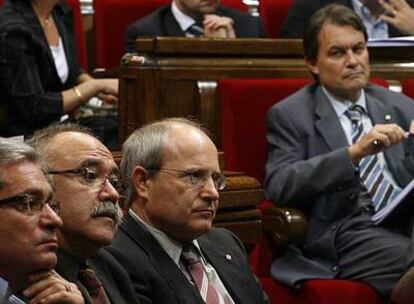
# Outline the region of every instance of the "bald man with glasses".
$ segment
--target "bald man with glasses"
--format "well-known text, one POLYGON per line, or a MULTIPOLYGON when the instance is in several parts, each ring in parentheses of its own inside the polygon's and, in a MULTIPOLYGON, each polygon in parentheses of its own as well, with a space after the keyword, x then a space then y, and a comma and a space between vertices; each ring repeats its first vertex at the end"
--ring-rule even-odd
POLYGON ((238 238, 229 231, 212 227, 219 201, 219 191, 225 188, 225 178, 220 171, 216 147, 199 125, 192 121, 181 118, 170 118, 149 124, 135 131, 123 145, 123 158, 121 164, 121 175, 127 186, 125 204, 129 209, 128 213, 119 229, 111 246, 106 248, 129 272, 135 290, 142 303, 165 304, 193 303, 225 303, 250 304, 267 303, 267 298, 251 271, 245 255, 243 246, 238 238))
POLYGON ((109 245, 122 218, 122 212, 118 204, 119 199, 123 189, 122 183, 119 178, 118 168, 110 151, 96 138, 92 136, 89 129, 73 124, 56 124, 35 132, 32 138, 28 141, 44 158, 54 182, 54 197, 60 204, 60 214, 64 224, 57 233, 59 243, 58 260, 56 271, 66 279, 76 284, 82 293, 85 303, 104 304, 112 303, 121 304, 135 304, 139 302, 135 297, 129 277, 123 267, 111 256, 104 252, 98 252, 103 247, 109 245))
POLYGON ((59 204, 52 199, 53 192, 39 156, 31 147, 23 143, 0 137, 0 277, 0 303, 25 303, 29 301, 47 303, 84 303, 81 295, 76 286, 65 280, 53 270, 57 260, 56 253, 58 247, 57 234, 57 229, 62 226, 62 221, 59 215, 59 204))

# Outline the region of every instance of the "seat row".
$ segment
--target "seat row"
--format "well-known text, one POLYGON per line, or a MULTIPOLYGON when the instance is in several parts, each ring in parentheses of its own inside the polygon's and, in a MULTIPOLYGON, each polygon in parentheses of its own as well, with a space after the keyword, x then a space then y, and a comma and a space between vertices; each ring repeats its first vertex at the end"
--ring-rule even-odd
MULTIPOLYGON (((109 68, 118 66, 121 58, 125 51, 124 44, 124 34, 128 25, 134 21, 147 15, 159 7, 168 4, 172 0, 93 0, 94 16, 94 35, 96 67, 103 68, 109 68)), ((279 37, 282 25, 290 6, 292 0, 260 0, 259 11, 267 32, 270 38, 275 38, 279 37)), ((87 54, 85 37, 79 0, 65 0, 73 12, 75 31, 78 49, 78 60, 85 69, 88 67, 87 54)), ((222 0, 222 4, 244 11, 248 11, 249 7, 240 0, 222 0)), ((0 6, 5 1, 0 0, 0 6)))

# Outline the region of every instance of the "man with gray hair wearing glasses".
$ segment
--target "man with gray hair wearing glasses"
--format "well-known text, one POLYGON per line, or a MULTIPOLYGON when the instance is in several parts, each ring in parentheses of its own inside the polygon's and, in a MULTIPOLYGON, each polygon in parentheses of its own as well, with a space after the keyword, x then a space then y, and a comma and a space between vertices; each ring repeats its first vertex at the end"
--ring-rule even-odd
POLYGON ((33 148, 23 143, 8 139, 0 138, 0 274, 0 303, 25 303, 29 300, 38 303, 83 303, 81 295, 75 285, 68 282, 52 270, 56 263, 56 251, 58 247, 57 234, 57 229, 62 226, 62 221, 58 214, 58 204, 52 200, 52 189, 39 156, 33 148))
POLYGON ((108 303, 124 304, 139 303, 136 299, 128 275, 121 265, 110 255, 104 251, 98 253, 99 249, 110 244, 117 228, 121 221, 122 213, 118 203, 122 187, 118 174, 118 168, 111 153, 98 139, 91 135, 90 130, 75 124, 56 124, 35 132, 29 142, 44 158, 49 169, 48 173, 53 176, 54 186, 54 197, 60 204, 60 214, 64 224, 58 232, 59 249, 58 256, 57 272, 71 282, 75 282, 81 291, 86 303, 108 303))
POLYGON ((220 171, 216 147, 199 125, 192 121, 182 118, 170 118, 149 124, 135 131, 123 145, 123 158, 121 164, 122 177, 128 184, 126 201, 129 211, 118 231, 111 246, 106 249, 116 257, 129 273, 136 292, 142 303, 165 304, 196 303, 235 303, 240 304, 267 303, 267 298, 250 269, 243 246, 238 238, 226 229, 211 228, 218 207, 219 193, 225 186, 225 178, 220 171))

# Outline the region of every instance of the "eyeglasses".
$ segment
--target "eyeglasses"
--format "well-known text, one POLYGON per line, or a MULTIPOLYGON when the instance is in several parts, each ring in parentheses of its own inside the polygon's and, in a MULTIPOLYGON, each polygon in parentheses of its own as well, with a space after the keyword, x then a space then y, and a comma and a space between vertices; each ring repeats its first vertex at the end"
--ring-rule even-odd
POLYGON ((169 172, 175 173, 179 173, 181 178, 191 185, 191 186, 202 187, 206 185, 210 177, 213 181, 214 187, 218 190, 223 190, 226 185, 226 179, 224 175, 218 172, 214 172, 212 173, 208 170, 199 169, 183 170, 178 170, 166 168, 161 168, 159 169, 147 169, 148 171, 169 172))
POLYGON ((13 207, 20 212, 28 215, 32 215, 40 213, 44 208, 47 204, 55 213, 59 215, 60 209, 58 202, 51 199, 43 200, 38 196, 34 194, 26 193, 21 193, 12 197, 0 200, 0 207, 13 207))
POLYGON ((52 170, 47 173, 52 174, 70 174, 81 177, 81 183, 89 187, 103 189, 107 179, 109 182, 120 195, 124 194, 125 188, 122 181, 119 177, 115 177, 104 175, 100 175, 96 170, 86 167, 80 167, 82 168, 57 171, 59 170, 52 170))

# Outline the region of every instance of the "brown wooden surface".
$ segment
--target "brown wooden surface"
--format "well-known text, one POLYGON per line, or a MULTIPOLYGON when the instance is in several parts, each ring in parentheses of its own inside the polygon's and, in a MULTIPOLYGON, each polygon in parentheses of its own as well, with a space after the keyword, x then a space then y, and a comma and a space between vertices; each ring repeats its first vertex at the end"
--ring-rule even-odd
MULTIPOLYGON (((119 134, 121 143, 134 130, 145 123, 164 117, 181 116, 198 118, 211 130, 215 143, 221 148, 220 115, 215 84, 217 80, 223 78, 304 78, 311 77, 303 59, 301 40, 265 39, 232 39, 228 40, 200 38, 164 38, 137 39, 137 53, 124 58, 123 65, 116 71, 120 78, 119 120, 120 120, 119 134)), ((410 48, 370 48, 372 76, 387 79, 395 79, 414 78, 414 68, 406 64, 414 60, 414 51, 410 48)))

